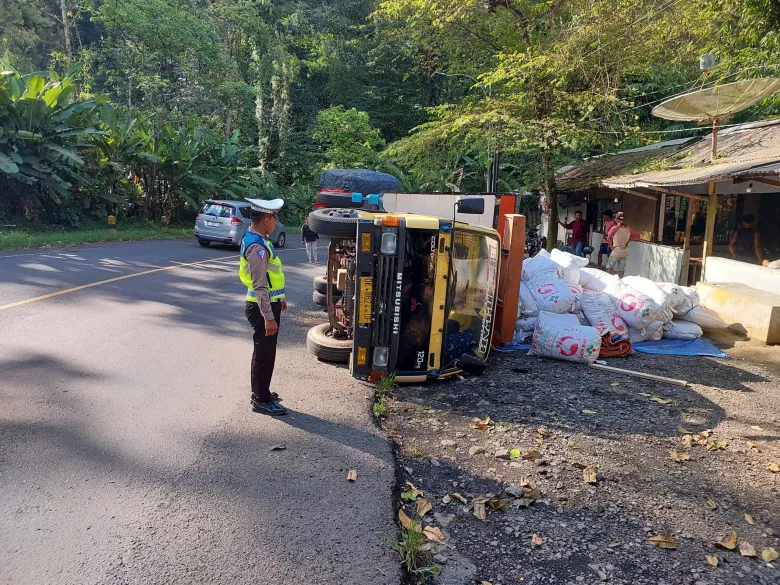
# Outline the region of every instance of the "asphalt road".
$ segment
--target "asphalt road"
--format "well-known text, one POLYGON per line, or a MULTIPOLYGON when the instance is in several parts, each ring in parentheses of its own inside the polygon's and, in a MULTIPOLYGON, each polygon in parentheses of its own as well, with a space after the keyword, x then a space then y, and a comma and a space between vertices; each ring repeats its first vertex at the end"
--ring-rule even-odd
POLYGON ((303 250, 282 250, 290 309, 283 315, 274 387, 292 414, 277 420, 250 412, 249 365, 252 350, 251 331, 243 315, 244 291, 237 277, 237 252, 223 247, 200 248, 194 240, 111 244, 0 255, 0 584, 297 584, 398 584, 400 577, 390 543, 394 533, 391 493, 394 476, 391 450, 370 421, 369 389, 353 381, 346 369, 318 362, 304 348, 307 328, 326 319, 311 302, 312 278, 324 270, 306 264, 303 250), (59 291, 111 279, 117 280, 54 296, 59 291), (345 480, 350 468, 359 471, 355 484, 345 480), (212 262, 156 270, 206 260, 212 262), (281 443, 286 450, 270 451, 281 443))

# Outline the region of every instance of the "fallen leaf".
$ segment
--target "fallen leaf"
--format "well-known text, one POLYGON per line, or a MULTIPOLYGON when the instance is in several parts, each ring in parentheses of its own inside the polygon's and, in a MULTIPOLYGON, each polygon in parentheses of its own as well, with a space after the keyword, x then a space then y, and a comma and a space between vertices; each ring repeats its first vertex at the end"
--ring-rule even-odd
POLYGON ((779 473, 780 471, 780 465, 779 465, 775 463, 770 463, 768 466, 768 470, 769 470, 774 473, 779 473))
POLYGON ((537 499, 541 496, 541 489, 537 486, 530 486, 526 490, 524 494, 524 498, 533 501, 537 499))
POLYGON ((536 449, 532 449, 522 455, 522 459, 525 460, 531 460, 531 461, 535 460, 541 456, 539 451, 536 449))
POLYGON ((527 487, 532 484, 531 483, 530 479, 526 476, 522 476, 520 480, 520 487, 527 487))
POLYGON ((639 393, 641 396, 649 398, 654 395, 648 393, 643 392, 639 393))
POLYGON ((592 484, 597 484, 597 470, 593 467, 588 467, 583 470, 583 479, 585 483, 592 484))
POLYGON ((763 431, 763 428, 759 426, 753 425, 755 426, 751 426, 750 428, 757 431, 763 431))
POLYGON ((614 388, 620 386, 620 382, 616 381, 614 381, 610 383, 610 386, 614 388))
POLYGON ((544 538, 539 535, 534 533, 532 536, 531 541, 533 544, 538 546, 543 544, 543 539, 544 538))
POLYGON ((676 541, 672 534, 659 534, 648 539, 648 542, 653 545, 663 549, 676 549, 677 545, 676 541))
POLYGON ((584 447, 582 444, 574 442, 569 442, 567 445, 568 448, 575 449, 583 449, 584 447))
POLYGON ((426 499, 421 499, 417 501, 417 516, 423 516, 432 509, 432 504, 426 499))
POLYGON ((501 511, 506 510, 509 506, 509 501, 497 498, 493 498, 488 500, 487 504, 492 510, 497 511, 501 511))
POLYGON ((708 497, 705 497, 705 502, 709 508, 713 510, 717 509, 718 505, 714 500, 708 497))
POLYGON ((729 550, 733 550, 737 547, 738 538, 736 532, 732 531, 730 537, 725 541, 719 541, 714 543, 715 547, 723 548, 729 550))
POLYGON ((414 501, 419 497, 423 497, 423 492, 417 489, 412 483, 407 481, 406 486, 402 492, 401 497, 402 499, 410 501, 414 501))
POLYGON ((755 548, 747 541, 742 541, 739 546, 739 550, 741 555, 745 557, 755 557, 757 556, 755 548))
POLYGON ((286 445, 280 444, 276 445, 274 445, 270 447, 270 451, 279 451, 284 450, 286 449, 286 445))
POLYGON ((595 410, 585 409, 584 409, 583 408, 582 413, 587 414, 592 414, 590 415, 596 414, 599 412, 595 410))
POLYGON ((706 446, 708 450, 713 451, 721 450, 725 450, 726 446, 727 446, 727 442, 723 441, 716 442, 712 441, 709 441, 706 446))
POLYGON ((693 433, 684 427, 682 426, 678 426, 677 429, 682 435, 689 435, 693 433))
POLYGON ((520 450, 516 448, 514 448, 510 450, 509 455, 510 459, 516 459, 520 458, 521 454, 520 450))
POLYGON ((491 427, 495 427, 495 424, 488 415, 484 418, 486 419, 478 420, 472 425, 472 428, 480 430, 485 430, 491 427))
POLYGON ((351 470, 348 472, 347 479, 348 481, 352 481, 353 482, 357 480, 358 473, 357 470, 351 470))
POLYGON ((484 521, 486 518, 486 508, 484 503, 475 503, 474 506, 473 515, 477 518, 484 521))
POLYGON ((452 499, 450 495, 449 494, 445 494, 442 499, 442 503, 446 504, 450 503, 452 499))
POLYGON ((747 445, 750 450, 753 450, 760 453, 762 451, 761 450, 755 442, 751 441, 747 441, 747 445))
POLYGON ((550 432, 546 427, 540 427, 537 429, 537 433, 542 436, 549 436, 550 432))
POLYGON ((718 567, 718 557, 715 555, 707 555, 706 558, 708 563, 714 567, 718 567))
POLYGON ((407 530, 419 533, 422 532, 421 528, 419 523, 412 521, 404 511, 403 509, 399 509, 398 516, 402 526, 407 530))
POLYGON ((450 494, 451 497, 456 499, 461 502, 461 503, 466 504, 468 503, 467 499, 462 496, 461 494, 457 493, 454 493, 450 494))
POLYGON ((664 405, 672 403, 672 400, 665 399, 660 397, 656 395, 652 395, 650 398, 651 401, 664 405))
POLYGON ((707 430, 699 432, 693 438, 695 442, 702 446, 705 446, 710 435, 712 431, 707 430))
POLYGON ((439 543, 445 540, 445 537, 441 530, 437 527, 427 526, 423 529, 423 533, 428 540, 439 543))
POLYGON ((485 581, 479 581, 479 585, 492 585, 492 583, 485 581))
POLYGON ((671 459, 677 462, 682 462, 691 460, 690 454, 682 452, 679 452, 675 450, 670 450, 669 455, 671 459))
POLYGON ((755 524, 755 522, 753 518, 750 514, 744 514, 744 518, 748 524, 753 525, 755 524))
POLYGON ((773 561, 777 560, 779 556, 777 551, 774 548, 770 547, 762 549, 762 559, 767 563, 773 562, 773 561))
POLYGON ((693 439, 692 435, 689 434, 685 435, 681 438, 681 443, 684 448, 691 448, 693 445, 693 439))
POLYGON ((544 439, 541 437, 537 437, 536 440, 537 445, 542 446, 544 443, 544 439))

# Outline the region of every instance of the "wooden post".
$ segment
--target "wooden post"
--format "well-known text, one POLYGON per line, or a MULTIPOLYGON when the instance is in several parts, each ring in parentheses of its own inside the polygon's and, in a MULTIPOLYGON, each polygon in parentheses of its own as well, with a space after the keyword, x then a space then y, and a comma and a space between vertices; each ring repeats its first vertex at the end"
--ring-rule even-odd
POLYGON ((115 216, 111 215, 109 216, 108 217, 108 231, 111 233, 116 233, 116 220, 115 216))
POLYGON ((496 228, 503 240, 504 236, 504 232, 506 223, 502 218, 515 213, 516 203, 516 195, 502 194, 498 197, 499 202, 498 224, 496 228))
POLYGON ((695 200, 689 198, 688 200, 686 210, 687 208, 686 226, 684 239, 684 243, 683 247, 684 251, 690 251, 691 243, 691 235, 693 219, 693 205, 695 200))
POLYGON ((525 250, 526 219, 523 215, 509 214, 504 217, 504 236, 501 243, 502 247, 494 332, 493 337, 493 345, 512 342, 516 325, 522 267, 525 250))
POLYGON ((704 244, 702 256, 702 262, 705 263, 707 258, 713 254, 714 244, 714 231, 718 208, 718 201, 715 182, 710 182, 708 191, 709 195, 704 244))
POLYGON ((658 218, 657 241, 663 244, 663 232, 665 225, 666 205, 666 201, 667 195, 663 193, 660 198, 660 208, 658 218))
POLYGON ((167 216, 162 216, 161 219, 161 228, 163 232, 167 232, 168 230, 168 226, 169 222, 167 216))

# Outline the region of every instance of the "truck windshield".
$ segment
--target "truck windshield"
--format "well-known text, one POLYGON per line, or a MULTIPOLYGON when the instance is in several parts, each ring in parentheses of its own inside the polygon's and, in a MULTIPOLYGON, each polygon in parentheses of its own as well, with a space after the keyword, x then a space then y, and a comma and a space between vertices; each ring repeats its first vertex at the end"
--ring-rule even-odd
POLYGON ((456 230, 452 249, 453 271, 449 299, 450 312, 448 316, 445 343, 445 358, 449 362, 458 358, 465 353, 469 354, 482 360, 486 359, 490 345, 494 315, 499 243, 496 238, 479 233, 456 230))

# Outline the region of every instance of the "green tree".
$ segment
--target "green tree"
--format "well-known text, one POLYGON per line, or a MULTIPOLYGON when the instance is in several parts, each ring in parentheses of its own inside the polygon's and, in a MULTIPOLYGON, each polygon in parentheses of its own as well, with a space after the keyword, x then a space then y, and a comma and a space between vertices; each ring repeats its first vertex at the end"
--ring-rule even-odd
POLYGON ((364 112, 360 112, 353 108, 348 110, 341 105, 323 110, 317 114, 316 127, 313 133, 314 140, 323 148, 324 168, 374 168, 379 162, 378 154, 385 146, 385 142, 381 137, 378 130, 371 126, 368 114, 364 112))

